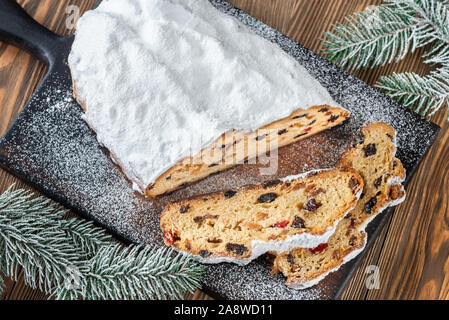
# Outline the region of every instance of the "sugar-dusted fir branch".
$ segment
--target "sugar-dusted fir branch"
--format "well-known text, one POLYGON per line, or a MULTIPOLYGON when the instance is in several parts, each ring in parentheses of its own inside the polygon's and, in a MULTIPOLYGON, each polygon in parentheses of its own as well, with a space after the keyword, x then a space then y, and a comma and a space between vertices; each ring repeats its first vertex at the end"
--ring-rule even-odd
POLYGON ((343 67, 350 69, 356 69, 364 67, 374 67, 401 60, 410 52, 414 52, 418 48, 431 45, 430 49, 423 56, 425 62, 437 68, 431 74, 423 76, 412 73, 394 74, 390 76, 381 77, 376 86, 387 94, 423 115, 432 115, 438 110, 449 107, 448 94, 449 80, 448 76, 449 64, 449 0, 384 0, 383 4, 376 7, 370 7, 363 12, 354 14, 346 18, 347 24, 337 24, 331 32, 326 33, 323 42, 323 52, 330 60, 343 67))
MULTIPOLYGON (((170 249, 134 246, 124 246, 114 241, 99 228, 88 222, 76 219, 63 219, 68 211, 59 209, 46 198, 37 198, 23 190, 12 191, 12 186, 0 196, 0 277, 5 276, 17 281, 19 268, 23 269, 24 282, 33 288, 37 288, 58 299, 163 299, 168 298, 173 299, 182 298, 186 292, 191 292, 200 287, 200 280, 203 270, 195 258, 189 255, 177 253, 170 249)), ((4 285, 3 277, 0 281, 0 291, 4 285)))

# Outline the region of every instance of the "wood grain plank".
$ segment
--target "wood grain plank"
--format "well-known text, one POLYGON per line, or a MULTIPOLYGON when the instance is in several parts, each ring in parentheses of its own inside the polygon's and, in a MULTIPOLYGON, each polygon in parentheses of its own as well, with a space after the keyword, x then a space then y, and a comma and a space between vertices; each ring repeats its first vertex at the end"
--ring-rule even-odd
MULTIPOLYGON (((445 121, 445 112, 440 112, 432 119, 443 127, 437 142, 432 148, 408 187, 408 198, 405 203, 399 206, 366 255, 342 296, 343 299, 404 299, 408 298, 427 299, 449 299, 449 216, 448 182, 449 174, 449 126, 445 121), (365 268, 369 265, 378 265, 381 276, 381 286, 379 290, 367 290, 365 286, 366 275, 365 268)), ((335 22, 342 21, 344 16, 355 11, 360 11, 370 5, 377 4, 382 0, 230 0, 233 4, 316 52, 322 47, 319 39, 325 31, 329 31, 335 22)), ((46 71, 45 66, 34 58, 16 48, 0 43, 0 134, 4 133, 9 125, 42 79, 46 71)), ((65 23, 66 16, 65 9, 70 4, 78 5, 83 12, 92 6, 96 0, 22 0, 18 2, 39 22, 51 30, 62 35, 68 34, 73 31, 66 28, 65 23)), ((431 69, 421 61, 422 49, 400 62, 372 69, 364 69, 352 73, 370 84, 374 84, 380 76, 394 72, 413 71, 424 75, 431 69)), ((21 275, 18 282, 7 281, 7 289, 4 299, 43 299, 48 298, 38 290, 33 290, 26 286, 21 275)), ((16 187, 31 188, 0 169, 0 193, 13 183, 17 182, 16 187)), ((212 299, 198 290, 195 294, 186 296, 189 299, 212 299)))

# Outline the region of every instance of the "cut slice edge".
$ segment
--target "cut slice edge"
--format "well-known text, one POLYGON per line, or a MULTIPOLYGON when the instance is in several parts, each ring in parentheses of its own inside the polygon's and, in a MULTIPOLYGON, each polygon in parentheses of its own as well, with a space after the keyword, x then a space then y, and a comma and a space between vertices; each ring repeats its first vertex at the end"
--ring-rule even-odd
POLYGON ((350 115, 349 111, 340 107, 334 107, 327 105, 321 105, 297 110, 290 115, 284 118, 271 123, 255 131, 231 130, 225 133, 196 155, 185 158, 158 177, 154 183, 145 187, 145 195, 149 197, 155 197, 184 187, 207 177, 215 173, 225 170, 249 160, 264 156, 274 150, 305 139, 325 130, 342 124, 350 115))
POLYGON ((269 182, 259 185, 202 196, 174 203, 168 204, 162 213, 160 222, 165 244, 186 252, 199 256, 201 262, 208 263, 230 262, 245 265, 264 253, 271 251, 282 252, 300 246, 312 248, 321 243, 326 242, 335 231, 338 222, 342 220, 346 214, 354 208, 363 190, 363 178, 352 168, 340 168, 331 170, 317 171, 297 176, 269 182))
POLYGON ((361 197, 355 209, 339 222, 336 231, 331 237, 323 250, 313 253, 302 248, 297 248, 288 252, 276 255, 273 264, 273 273, 282 272, 287 278, 287 285, 294 289, 305 289, 317 284, 329 274, 337 270, 345 263, 353 259, 362 252, 366 245, 367 236, 365 230, 368 224, 386 208, 399 204, 405 199, 405 191, 402 183, 405 179, 405 171, 399 159, 395 158, 396 148, 396 133, 392 127, 385 123, 366 124, 357 135, 352 144, 347 148, 338 164, 340 166, 347 167, 352 166, 358 168, 365 181, 365 191, 367 195, 361 197), (371 172, 364 164, 371 161, 382 159, 382 152, 388 152, 388 160, 371 172), (383 146, 373 147, 374 139, 381 139, 383 146), (382 151, 376 155, 375 150, 382 151), (372 172, 378 175, 373 176, 372 172), (387 139, 383 139, 386 135, 387 139))

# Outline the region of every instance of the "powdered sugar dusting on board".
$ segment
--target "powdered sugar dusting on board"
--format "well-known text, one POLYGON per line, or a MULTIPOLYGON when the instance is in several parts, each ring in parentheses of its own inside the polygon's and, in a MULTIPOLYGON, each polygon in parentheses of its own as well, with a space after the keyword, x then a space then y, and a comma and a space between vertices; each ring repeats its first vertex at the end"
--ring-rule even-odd
MULTIPOLYGON (((224 1, 210 0, 218 9, 236 17, 258 34, 278 44, 295 58, 328 89, 334 99, 352 112, 350 120, 340 127, 319 134, 311 138, 279 150, 279 169, 276 177, 259 176, 259 165, 243 165, 210 177, 198 183, 160 199, 159 204, 142 200, 98 143, 94 134, 81 118, 82 112, 80 107, 72 101, 68 67, 53 74, 44 83, 43 90, 37 91, 30 104, 20 115, 16 123, 0 142, 0 160, 4 165, 38 186, 54 198, 86 215, 129 241, 163 245, 159 224, 159 215, 165 202, 209 192, 223 190, 317 169, 332 167, 353 135, 367 120, 389 122, 398 132, 398 155, 407 170, 408 180, 436 134, 435 126, 399 106, 359 80, 343 72, 334 66, 224 1)), ((285 277, 269 275, 271 266, 263 257, 245 267, 228 264, 207 266, 203 284, 207 291, 229 299, 327 299, 335 297, 348 277, 359 256, 322 281, 315 287, 300 291, 289 289, 284 285, 285 277)), ((369 225, 369 241, 380 226, 378 222, 386 213, 369 225)))

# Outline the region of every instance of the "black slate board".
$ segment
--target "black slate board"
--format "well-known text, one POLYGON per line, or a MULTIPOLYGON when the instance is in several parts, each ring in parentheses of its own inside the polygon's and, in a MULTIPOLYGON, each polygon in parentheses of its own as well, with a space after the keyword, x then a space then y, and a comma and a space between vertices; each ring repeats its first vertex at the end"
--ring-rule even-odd
MULTIPOLYGON (((61 38, 42 31, 29 21, 27 27, 34 30, 31 35, 15 36, 11 30, 5 32, 5 27, 0 18, 0 39, 12 42, 34 53, 49 64, 49 72, 24 109, 0 141, 0 162, 3 167, 22 179, 32 184, 45 194, 86 217, 105 227, 120 239, 131 242, 163 245, 159 227, 160 205, 144 200, 135 193, 119 170, 110 160, 107 152, 98 143, 94 134, 82 120, 82 110, 71 97, 71 80, 66 61, 74 37, 61 38), (30 36, 41 37, 42 41, 37 41, 30 36), (34 47, 43 45, 39 51, 34 47)), ((356 78, 343 71, 315 54, 223 0, 209 0, 217 9, 238 19, 259 35, 277 44, 301 63, 328 89, 334 99, 352 112, 352 118, 343 126, 328 134, 342 136, 341 132, 353 132, 367 121, 387 121, 398 131, 398 155, 407 171, 409 181, 427 150, 433 142, 439 129, 436 125, 409 111, 356 78)), ((215 297, 234 299, 333 299, 338 297, 362 258, 361 254, 314 287, 301 291, 295 291, 285 287, 283 278, 270 276, 270 264, 261 258, 245 267, 226 264, 207 266, 203 284, 205 290, 215 297)), ((368 245, 372 243, 391 211, 387 210, 373 221, 368 228, 368 245)), ((341 144, 349 141, 350 135, 343 136, 341 144)), ((199 183, 205 185, 210 184, 213 178, 199 183)), ((183 191, 174 196, 182 197, 183 191)), ((298 171, 305 169, 298 165, 298 171)))

